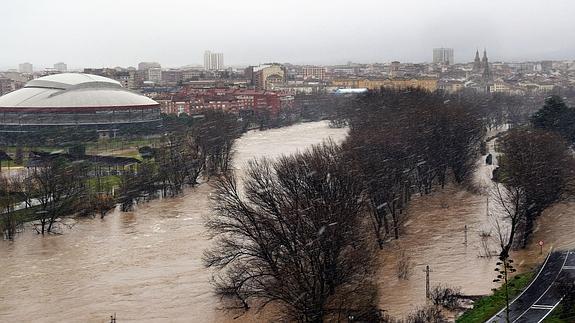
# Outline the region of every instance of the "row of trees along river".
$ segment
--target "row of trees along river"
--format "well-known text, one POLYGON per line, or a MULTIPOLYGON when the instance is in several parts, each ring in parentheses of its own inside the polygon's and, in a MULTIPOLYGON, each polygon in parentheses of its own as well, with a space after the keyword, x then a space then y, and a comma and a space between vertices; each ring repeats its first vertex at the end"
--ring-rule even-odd
MULTIPOLYGON (((502 98, 471 99, 464 95, 451 96, 414 90, 399 92, 381 89, 338 106, 332 125, 349 127, 347 138, 339 143, 348 130, 326 128, 326 123, 304 124, 285 129, 249 133, 236 142, 235 172, 231 171, 232 147, 238 135, 233 118, 217 113, 195 126, 177 122, 161 147, 144 152, 151 158, 132 170, 122 173, 117 201, 125 215, 115 211, 100 223, 78 220, 75 228, 64 235, 35 239, 26 234, 23 242, 6 245, 1 252, 8 265, 2 267, 2 276, 15 298, 8 294, 0 296, 5 302, 0 308, 0 317, 13 320, 28 311, 48 320, 61 318, 59 309, 67 313, 67 317, 92 319, 115 311, 130 319, 222 320, 230 317, 213 311, 217 307, 228 308, 245 319, 254 319, 254 309, 264 308, 265 318, 303 321, 344 320, 391 321, 380 301, 382 285, 380 256, 401 239, 408 222, 407 210, 413 197, 425 202, 424 196, 454 183, 469 190, 474 190, 473 176, 483 149, 487 128, 494 127, 517 109, 520 100, 504 99, 507 105, 493 103, 502 98), (61 303, 50 310, 39 304, 25 308, 17 301, 32 291, 52 304, 58 299, 61 303), (338 137, 308 150, 273 159, 274 153, 289 153, 331 136, 338 137), (54 284, 34 284, 30 278, 59 283, 62 288, 52 288, 54 284), (75 294, 78 307, 67 307, 69 293, 75 294), (157 196, 173 197, 148 204, 141 203, 157 196), (24 265, 34 263, 34 256, 44 260, 33 269, 24 265), (201 177, 213 183, 194 188, 201 177), (212 288, 208 288, 211 274, 201 266, 213 268, 212 288), (244 170, 248 157, 269 156, 249 163, 244 170), (205 227, 214 240, 206 241, 205 227), (188 294, 192 300, 174 300, 188 294), (211 296, 214 290, 222 302, 211 296)), ((556 129, 536 130, 526 127, 511 131, 501 139, 501 167, 497 173, 500 204, 507 203, 514 188, 523 193, 527 184, 517 178, 526 171, 551 167, 556 175, 553 188, 540 173, 538 185, 546 185, 551 197, 533 207, 534 200, 526 194, 520 200, 527 209, 516 222, 512 215, 505 216, 505 222, 527 242, 534 220, 546 206, 563 196, 569 180, 566 159, 566 144, 548 158, 533 159, 532 164, 516 164, 524 160, 513 149, 515 140, 521 146, 528 139, 535 155, 549 146, 545 138, 557 139, 556 129)), ((50 231, 56 218, 86 195, 87 180, 96 172, 58 160, 51 160, 20 182, 29 183, 5 195, 28 194, 22 187, 37 189, 42 178, 34 173, 53 169, 49 177, 61 187, 78 187, 78 191, 51 194, 40 207, 41 232, 50 231), (57 203, 59 195, 66 203, 57 203), (45 213, 47 229, 42 221, 45 213)), ((414 311, 407 319, 416 322, 443 315, 439 307, 431 306, 414 311)), ((398 255, 396 276, 409 280, 410 261, 398 255)), ((500 255, 520 244, 501 244, 500 255)), ((37 192, 28 195, 40 200, 37 192)))

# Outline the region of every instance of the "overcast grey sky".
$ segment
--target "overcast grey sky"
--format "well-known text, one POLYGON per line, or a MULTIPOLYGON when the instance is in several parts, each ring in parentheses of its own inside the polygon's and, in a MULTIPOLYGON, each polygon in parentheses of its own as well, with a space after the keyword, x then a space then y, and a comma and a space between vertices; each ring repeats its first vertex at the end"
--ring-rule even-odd
POLYGON ((159 61, 164 66, 178 66, 201 63, 204 49, 224 52, 226 65, 256 64, 270 61, 317 64, 344 63, 348 61, 371 63, 398 60, 404 62, 430 62, 433 47, 452 47, 455 51, 455 61, 471 61, 476 48, 486 47, 491 60, 575 59, 575 0, 344 0, 187 0, 0 0, 0 68, 16 67, 18 63, 29 61, 36 66, 50 66, 62 60, 72 67, 134 66, 141 61, 159 61))

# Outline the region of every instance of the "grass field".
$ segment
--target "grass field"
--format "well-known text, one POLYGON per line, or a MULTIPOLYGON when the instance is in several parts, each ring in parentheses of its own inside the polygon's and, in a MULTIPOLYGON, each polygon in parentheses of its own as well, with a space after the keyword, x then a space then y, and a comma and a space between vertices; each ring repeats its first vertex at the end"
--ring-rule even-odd
MULTIPOLYGON (((474 307, 466 312, 455 321, 459 323, 483 323, 498 312, 500 310, 505 307, 505 289, 503 285, 491 295, 481 298, 474 303, 474 307)), ((516 275, 510 282, 509 290, 510 300, 520 293, 532 280, 534 273, 532 272, 516 275)))
POLYGON ((98 181, 100 186, 99 192, 100 191, 107 192, 111 191, 113 187, 118 187, 120 184, 120 177, 116 175, 112 175, 108 176, 104 176, 99 179, 99 180, 96 178, 92 178, 88 179, 87 183, 90 188, 94 191, 98 191, 98 181))
POLYGON ((40 206, 35 206, 25 209, 18 210, 11 213, 11 215, 18 221, 16 222, 23 223, 30 222, 38 219, 37 213, 36 212, 40 210, 40 206))
MULTIPOLYGON (((86 143, 86 154, 93 155, 104 155, 120 157, 129 157, 139 159, 141 159, 138 150, 139 147, 148 146, 156 146, 160 143, 161 138, 154 137, 154 138, 127 139, 119 138, 115 139, 101 140, 97 142, 90 142, 86 143)), ((57 152, 67 152, 67 148, 59 146, 35 146, 31 147, 24 147, 24 165, 27 161, 27 152, 32 151, 57 152)), ((0 146, 0 151, 4 151, 13 157, 16 153, 17 147, 13 146, 0 146)), ((10 165, 10 167, 17 165, 12 161, 0 161, 2 169, 10 165)))

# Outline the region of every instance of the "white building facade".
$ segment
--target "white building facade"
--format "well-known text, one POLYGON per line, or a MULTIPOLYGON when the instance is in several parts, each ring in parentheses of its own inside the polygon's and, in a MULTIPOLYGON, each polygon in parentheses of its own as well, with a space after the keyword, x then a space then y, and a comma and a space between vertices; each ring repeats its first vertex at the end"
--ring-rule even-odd
POLYGON ((450 65, 454 64, 454 52, 452 48, 434 48, 433 51, 433 63, 436 64, 441 64, 450 65))
POLYGON ((204 52, 204 69, 207 70, 220 70, 224 69, 224 60, 223 53, 213 53, 209 50, 204 52))

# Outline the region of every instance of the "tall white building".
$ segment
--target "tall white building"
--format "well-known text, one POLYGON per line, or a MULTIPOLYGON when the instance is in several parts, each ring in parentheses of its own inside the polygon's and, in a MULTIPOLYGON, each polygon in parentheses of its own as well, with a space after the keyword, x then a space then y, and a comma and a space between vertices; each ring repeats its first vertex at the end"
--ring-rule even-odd
POLYGON ((63 63, 64 62, 61 62, 54 64, 54 69, 57 71, 62 72, 66 72, 67 70, 67 64, 63 63))
POLYGON ((433 51, 433 63, 438 64, 444 64, 449 65, 454 64, 454 58, 453 49, 451 48, 434 48, 433 51))
POLYGON ((204 69, 207 70, 220 70, 224 68, 224 60, 223 53, 212 53, 211 51, 207 50, 204 54, 204 69))
POLYGON ((27 73, 32 74, 33 72, 33 65, 30 63, 26 62, 26 63, 19 64, 19 72, 22 73, 27 73))

